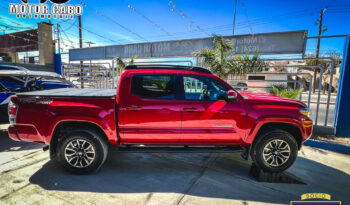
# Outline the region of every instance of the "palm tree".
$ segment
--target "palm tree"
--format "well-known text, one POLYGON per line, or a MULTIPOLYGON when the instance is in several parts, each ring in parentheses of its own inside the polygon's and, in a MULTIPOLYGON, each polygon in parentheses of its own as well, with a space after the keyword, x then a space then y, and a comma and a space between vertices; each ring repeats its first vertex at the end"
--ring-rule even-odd
POLYGON ((118 71, 117 70, 117 75, 118 77, 120 73, 121 74, 124 71, 126 66, 129 65, 134 64, 135 59, 137 58, 136 56, 132 56, 129 61, 128 63, 125 63, 122 58, 121 58, 118 56, 117 56, 113 59, 116 60, 118 71))
POLYGON ((203 60, 203 66, 208 68, 215 74, 222 78, 226 78, 230 75, 241 75, 252 72, 257 72, 263 70, 263 68, 267 67, 267 63, 261 60, 258 54, 256 53, 252 56, 248 54, 240 56, 235 56, 233 49, 232 42, 223 38, 222 36, 214 36, 214 40, 215 48, 213 49, 203 48, 201 51, 193 53, 195 57, 201 57, 203 60))
POLYGON ((223 37, 219 36, 214 36, 214 38, 215 48, 213 49, 203 48, 201 51, 193 53, 195 57, 202 57, 204 66, 207 67, 214 73, 221 77, 225 78, 227 75, 227 70, 229 69, 230 65, 228 61, 229 58, 231 54, 232 48, 232 43, 227 41, 223 37))

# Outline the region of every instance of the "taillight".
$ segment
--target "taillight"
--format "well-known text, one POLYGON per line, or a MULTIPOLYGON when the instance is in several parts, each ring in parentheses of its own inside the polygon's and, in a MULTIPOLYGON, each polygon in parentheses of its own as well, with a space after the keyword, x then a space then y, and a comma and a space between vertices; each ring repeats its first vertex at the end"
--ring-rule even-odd
POLYGON ((8 107, 9 118, 9 122, 12 124, 15 124, 16 122, 17 106, 16 104, 11 101, 13 100, 10 100, 8 107))
POLYGON ((10 113, 11 115, 15 115, 16 113, 17 108, 15 106, 11 106, 13 107, 10 107, 10 113))

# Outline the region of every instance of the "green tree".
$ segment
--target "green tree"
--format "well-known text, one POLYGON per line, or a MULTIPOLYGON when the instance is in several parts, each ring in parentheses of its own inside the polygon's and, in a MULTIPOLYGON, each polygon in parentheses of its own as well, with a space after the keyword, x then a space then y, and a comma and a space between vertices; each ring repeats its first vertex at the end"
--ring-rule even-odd
POLYGON ((234 58, 230 60, 229 61, 229 62, 231 66, 229 70, 228 69, 227 74, 236 75, 243 75, 247 73, 253 73, 262 71, 264 68, 268 67, 268 63, 262 61, 257 53, 253 55, 246 54, 244 55, 238 56, 234 56, 234 58))
POLYGON ((277 85, 273 85, 271 90, 268 92, 277 96, 293 99, 294 99, 301 93, 303 89, 299 89, 295 90, 296 89, 291 89, 282 84, 275 84, 277 85))
POLYGON ((223 38, 222 36, 214 36, 214 42, 215 46, 214 49, 203 48, 201 51, 193 53, 195 57, 199 57, 203 59, 203 66, 207 68, 215 74, 221 77, 226 79, 230 75, 241 75, 252 72, 256 72, 260 71, 268 65, 262 61, 257 53, 253 55, 245 54, 247 55, 237 56, 235 55, 232 48, 232 42, 223 38))
POLYGON ((136 56, 132 56, 129 61, 128 63, 125 63, 123 59, 118 56, 113 59, 116 60, 118 71, 117 75, 119 75, 124 71, 126 66, 129 65, 135 64, 134 63, 135 59, 137 58, 136 56))

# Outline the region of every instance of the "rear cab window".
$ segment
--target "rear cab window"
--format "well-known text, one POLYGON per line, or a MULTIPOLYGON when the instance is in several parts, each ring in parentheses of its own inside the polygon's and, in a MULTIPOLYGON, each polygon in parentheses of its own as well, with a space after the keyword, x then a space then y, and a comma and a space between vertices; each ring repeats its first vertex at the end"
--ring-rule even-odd
POLYGON ((170 100, 175 99, 175 75, 171 74, 135 74, 132 76, 131 85, 131 94, 144 98, 151 99, 166 99, 170 100))

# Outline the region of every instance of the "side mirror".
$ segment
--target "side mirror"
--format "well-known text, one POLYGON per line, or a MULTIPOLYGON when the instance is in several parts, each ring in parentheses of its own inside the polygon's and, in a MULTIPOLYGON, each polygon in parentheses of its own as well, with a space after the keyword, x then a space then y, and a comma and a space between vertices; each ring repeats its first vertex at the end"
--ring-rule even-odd
POLYGON ((238 97, 237 91, 236 93, 234 90, 229 90, 227 93, 227 101, 233 102, 237 101, 238 97))

